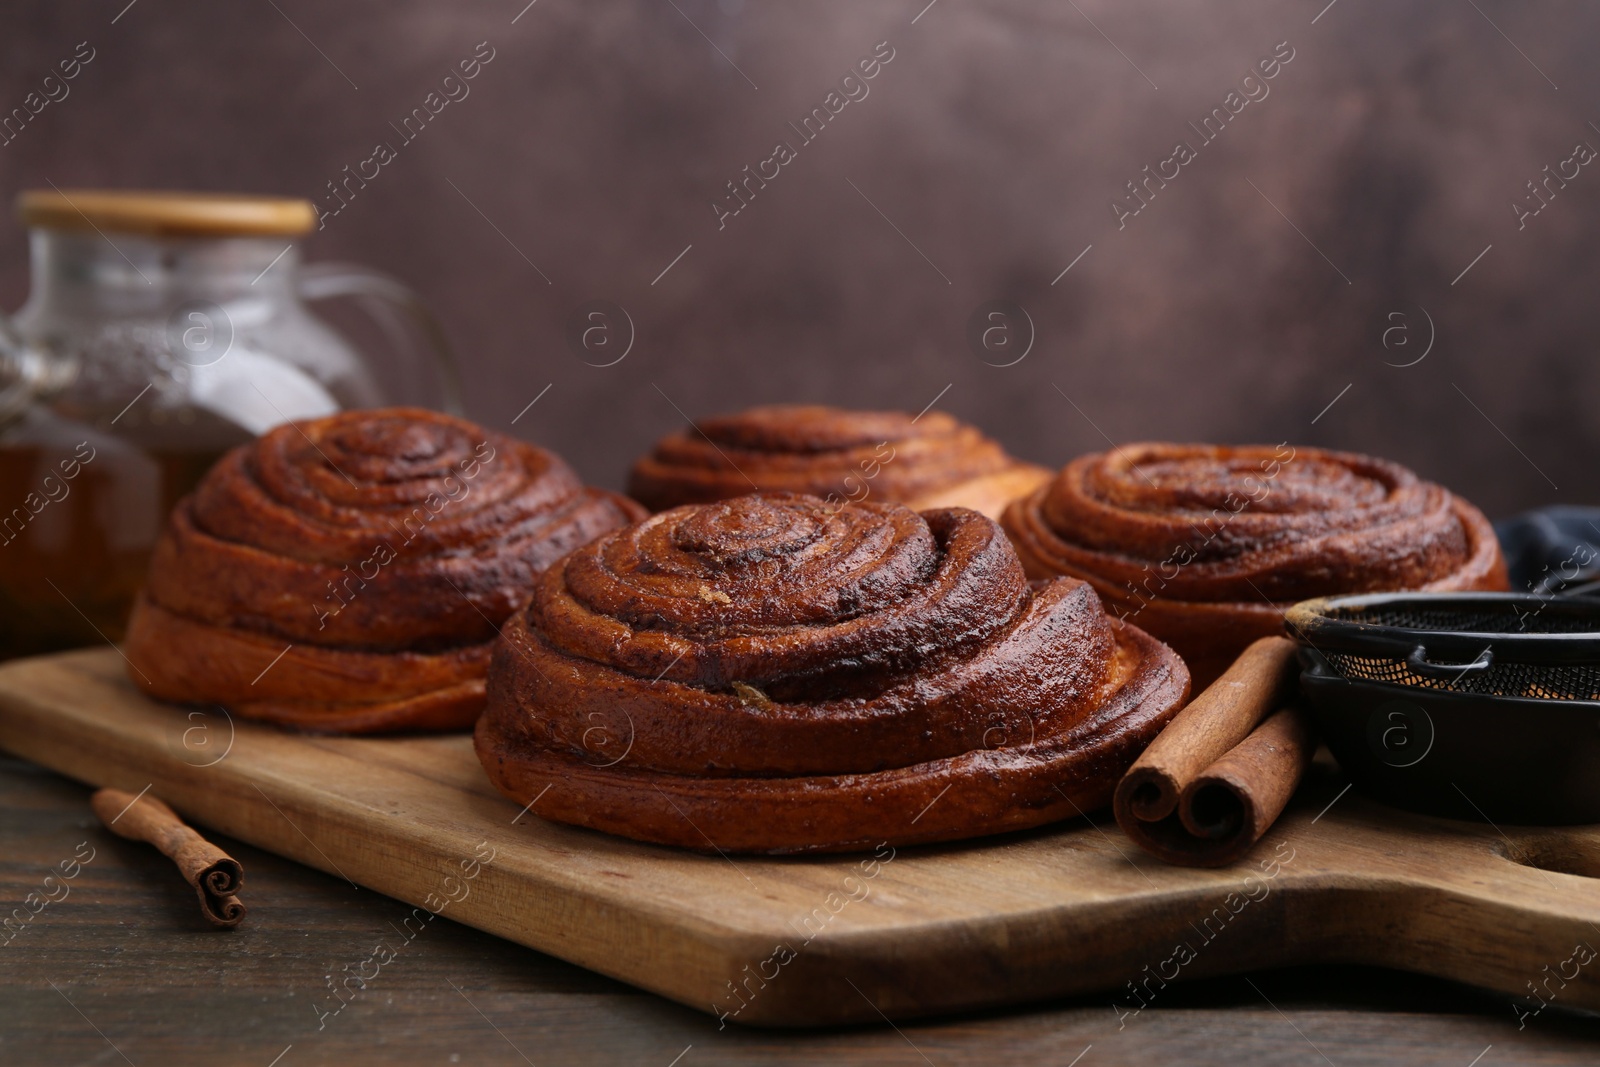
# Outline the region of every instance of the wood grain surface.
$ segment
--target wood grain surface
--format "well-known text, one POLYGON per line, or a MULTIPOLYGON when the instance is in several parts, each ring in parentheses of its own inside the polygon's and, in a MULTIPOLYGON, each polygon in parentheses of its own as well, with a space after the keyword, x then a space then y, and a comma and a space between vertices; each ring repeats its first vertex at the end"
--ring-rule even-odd
MULTIPOLYGON (((905 850, 864 879, 856 859, 755 861, 684 855, 540 823, 480 788, 460 739, 390 741, 314 740, 239 726, 227 755, 199 740, 185 711, 149 705, 124 685, 116 654, 104 650, 0 668, 0 742, 13 751, 136 791, 149 784, 194 819, 344 877, 352 900, 376 900, 349 883, 365 883, 421 905, 430 893, 460 894, 409 938, 405 907, 383 924, 397 957, 346 1003, 332 994, 322 975, 358 972, 374 946, 358 942, 339 966, 317 974, 298 1007, 319 1034, 379 995, 386 976, 451 918, 523 940, 709 1011, 720 992, 724 1012, 736 1005, 725 984, 771 956, 774 938, 787 938, 797 951, 768 982, 751 986, 735 1022, 877 1021, 1096 990, 1098 1029, 1113 1034, 1144 1031, 1184 985, 1149 977, 1173 969, 1174 947, 1188 939, 1195 958, 1177 966, 1181 980, 1298 961, 1377 961, 1513 990, 1563 967, 1577 942, 1600 939, 1586 924, 1600 919, 1600 902, 1586 877, 1523 866, 1500 852, 1571 870, 1584 870, 1596 854, 1586 830, 1523 834, 1401 816, 1339 793, 1337 781, 1315 780, 1282 828, 1263 842, 1248 868, 1217 872, 1167 869, 1132 854, 1115 830, 1100 819, 977 846, 905 850), (869 891, 831 915, 806 945, 803 922, 853 870, 869 891), (470 878, 461 863, 484 840, 496 854, 470 878), (1276 856, 1276 875, 1260 861, 1276 856)), ((1561 1007, 1594 1005, 1595 985, 1581 966, 1522 1032, 1557 1033, 1561 1007)), ((1517 1007, 1504 995, 1497 1001, 1516 1034, 1517 1007)), ((705 1018, 712 1034, 744 1030, 705 1018)), ((33 919, 72 910, 64 900, 33 919)))
POLYGON ((1220 1067, 1324 1064, 1318 1050, 1340 1067, 1382 1064, 1478 1066, 1594 1063, 1596 1026, 1553 1007, 1519 1032, 1504 998, 1439 980, 1368 968, 1323 966, 1181 982, 1121 1030, 1103 995, 1057 1000, 1038 1010, 820 1031, 719 1028, 712 1018, 443 918, 370 988, 319 1031, 315 1004, 326 988, 324 978, 362 955, 410 910, 405 905, 228 838, 217 839, 246 864, 255 910, 240 930, 214 932, 198 920, 188 890, 158 853, 108 834, 88 811, 89 789, 21 760, 0 758, 0 901, 15 906, 82 843, 95 850, 68 898, 43 910, 0 959, 0 1062, 22 1064, 244 1064, 281 1067, 350 1063, 558 1065, 631 1064, 689 1067, 717 1064, 948 1065, 1072 1063, 1082 1066, 1176 1064, 1220 1067))

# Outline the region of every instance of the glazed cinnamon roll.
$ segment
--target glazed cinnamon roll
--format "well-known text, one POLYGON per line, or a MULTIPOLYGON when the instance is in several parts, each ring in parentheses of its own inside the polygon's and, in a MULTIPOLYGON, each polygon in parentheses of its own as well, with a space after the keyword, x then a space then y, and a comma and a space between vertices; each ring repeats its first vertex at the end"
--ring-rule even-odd
POLYGON ((1185 658, 1199 688, 1217 675, 1253 640, 1282 632, 1282 612, 1297 601, 1326 595, 1391 590, 1498 590, 1508 588, 1505 566, 1492 527, 1478 509, 1397 464, 1361 455, 1285 445, 1233 447, 1155 443, 1134 445, 1073 460, 1054 480, 1009 506, 1002 520, 1030 577, 1068 575, 1092 582, 1111 611, 1168 642, 1185 658))
POLYGON ((1091 586, 1069 579, 1031 585, 998 524, 968 509, 913 510, 881 503, 835 505, 801 494, 753 494, 718 503, 679 507, 593 541, 541 574, 529 603, 507 622, 490 668, 488 706, 475 734, 478 754, 495 786, 536 815, 646 841, 721 852, 829 851, 960 838, 1034 826, 1107 804, 1119 776, 1186 698, 1188 675, 1177 655, 1139 629, 1108 618, 1091 586))
POLYGON ((619 496, 584 487, 569 466, 547 451, 455 418, 420 409, 350 411, 306 423, 284 425, 225 455, 174 511, 153 555, 147 584, 134 609, 124 647, 134 682, 159 699, 221 704, 242 715, 318 732, 465 729, 481 711, 491 643, 540 570, 568 551, 643 515, 637 505, 619 496))
POLYGON ((943 412, 928 411, 917 417, 898 412, 854 411, 822 406, 774 405, 708 418, 662 439, 632 470, 628 493, 652 510, 725 499, 755 491, 781 491, 811 494, 835 502, 900 502, 917 509, 963 506, 997 519, 1006 504, 1050 478, 1046 469, 1012 459, 995 441, 943 412))

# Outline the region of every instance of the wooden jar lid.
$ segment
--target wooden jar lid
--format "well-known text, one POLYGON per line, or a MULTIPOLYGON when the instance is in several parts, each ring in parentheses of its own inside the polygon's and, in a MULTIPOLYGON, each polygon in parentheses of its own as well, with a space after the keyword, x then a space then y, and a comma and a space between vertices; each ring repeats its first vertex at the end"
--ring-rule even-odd
POLYGON ((32 189, 21 192, 17 199, 18 216, 27 226, 54 229, 100 230, 160 236, 300 236, 314 229, 318 217, 312 203, 303 199, 226 194, 169 191, 32 189))

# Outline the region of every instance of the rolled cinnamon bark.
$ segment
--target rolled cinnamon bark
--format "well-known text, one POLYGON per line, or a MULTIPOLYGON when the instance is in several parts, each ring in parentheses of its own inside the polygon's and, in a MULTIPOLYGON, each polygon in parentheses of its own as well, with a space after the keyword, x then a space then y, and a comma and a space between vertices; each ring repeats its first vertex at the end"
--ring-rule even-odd
POLYGON ((1167 862, 1187 866, 1225 866, 1242 856, 1275 822, 1303 776, 1315 747, 1307 717, 1290 703, 1296 691, 1295 644, 1287 639, 1269 636, 1253 642, 1221 676, 1175 717, 1119 782, 1112 805, 1119 825, 1141 848, 1167 862))
POLYGON ((195 889, 204 917, 219 929, 238 926, 247 911, 236 895, 242 884, 242 867, 238 862, 194 831, 165 803, 148 794, 138 795, 104 787, 91 796, 91 807, 108 829, 122 837, 149 843, 174 861, 186 881, 195 889))

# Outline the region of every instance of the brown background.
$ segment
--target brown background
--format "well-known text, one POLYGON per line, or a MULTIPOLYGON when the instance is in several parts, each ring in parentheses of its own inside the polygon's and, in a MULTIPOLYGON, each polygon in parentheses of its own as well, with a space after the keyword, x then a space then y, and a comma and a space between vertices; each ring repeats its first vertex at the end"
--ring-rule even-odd
MULTIPOLYGON (((913 24, 923 1, 762 3, 733 0, 539 0, 513 24, 523 0, 485 3, 138 0, 84 4, 8 3, 0 36, 0 110, 8 111, 84 39, 96 59, 0 156, 0 193, 43 184, 234 189, 322 197, 325 182, 363 158, 481 40, 497 53, 478 78, 308 246, 309 258, 362 260, 404 277, 436 306, 464 360, 470 415, 501 429, 549 382, 554 387, 517 426, 603 484, 620 486, 628 462, 681 417, 780 399, 919 410, 950 384, 939 406, 986 427, 1020 455, 1054 465, 1112 439, 1292 440, 1390 455, 1472 497, 1494 515, 1554 501, 1595 502, 1600 368, 1592 358, 1600 173, 1586 169, 1519 233, 1510 202, 1581 139, 1600 146, 1600 73, 1592 59, 1600 13, 1577 3, 1396 3, 1263 0, 1226 4, 939 0, 913 24), (856 61, 887 39, 896 56, 855 102, 721 233, 709 206, 726 181, 760 160, 856 61), (1296 56, 1229 128, 1119 233, 1108 203, 1143 166, 1163 160, 1256 61, 1285 40, 1296 56), (613 368, 586 366, 562 340, 578 305, 598 297, 626 307, 639 332, 632 353, 613 368), (1021 303, 1038 329, 1033 351, 1015 367, 985 366, 964 340, 968 316, 991 298, 1021 303), (1407 315, 1409 348, 1383 348, 1391 311, 1407 315), (1421 308, 1434 320, 1438 340, 1423 363, 1399 370, 1427 341, 1421 308), (1051 280, 1090 243, 1094 248, 1056 285, 1051 280), (656 286, 650 282, 690 243, 694 246, 656 286)), ((16 307, 27 293, 23 232, 0 224, 0 306, 16 307)))

